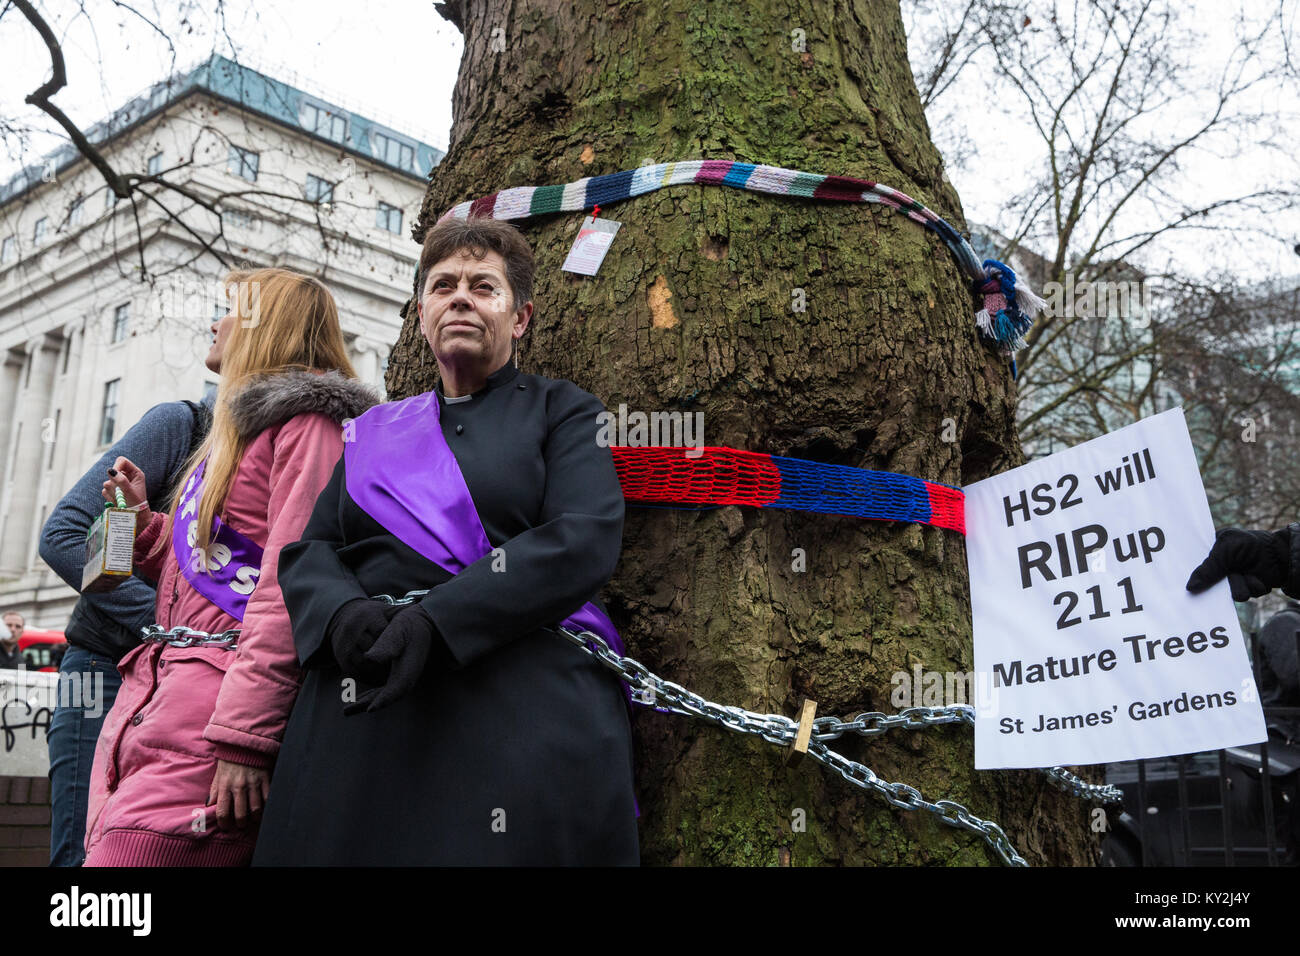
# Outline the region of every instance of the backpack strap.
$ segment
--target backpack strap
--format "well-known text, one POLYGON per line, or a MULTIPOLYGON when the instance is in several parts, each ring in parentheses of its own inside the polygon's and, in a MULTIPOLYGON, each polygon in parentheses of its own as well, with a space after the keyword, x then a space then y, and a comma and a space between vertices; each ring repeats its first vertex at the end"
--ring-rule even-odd
POLYGON ((211 412, 206 405, 188 400, 181 400, 190 410, 192 423, 189 445, 183 457, 177 464, 168 482, 169 486, 174 484, 181 477, 181 470, 205 439, 211 427, 213 417, 211 412))

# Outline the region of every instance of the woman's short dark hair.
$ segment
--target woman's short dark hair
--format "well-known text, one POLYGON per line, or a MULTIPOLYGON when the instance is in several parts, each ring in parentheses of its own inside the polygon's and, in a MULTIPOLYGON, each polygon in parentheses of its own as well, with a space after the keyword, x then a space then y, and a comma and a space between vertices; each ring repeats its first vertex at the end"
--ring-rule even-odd
POLYGON ((448 218, 436 224, 426 232, 418 267, 417 299, 423 295, 428 273, 432 266, 463 251, 479 259, 485 258, 488 252, 496 252, 504 260, 507 280, 510 286, 515 312, 531 299, 534 273, 534 261, 531 246, 519 230, 505 221, 478 217, 467 219, 448 218))

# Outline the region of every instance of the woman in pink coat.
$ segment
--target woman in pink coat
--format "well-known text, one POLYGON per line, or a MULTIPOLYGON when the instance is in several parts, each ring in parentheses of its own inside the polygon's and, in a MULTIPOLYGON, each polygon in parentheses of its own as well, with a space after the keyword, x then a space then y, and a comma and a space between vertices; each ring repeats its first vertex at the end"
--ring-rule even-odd
POLYGON ((143 474, 128 460, 120 457, 103 488, 107 499, 120 486, 129 505, 143 504, 136 523, 135 572, 157 582, 156 622, 141 644, 120 661, 123 685, 102 729, 94 760, 86 833, 86 866, 239 866, 249 862, 280 741, 301 681, 291 629, 276 578, 280 548, 297 540, 342 451, 341 425, 378 401, 358 381, 347 357, 333 297, 316 279, 281 269, 265 269, 231 275, 233 308, 212 327, 216 337, 205 364, 222 375, 211 431, 182 472, 167 515, 148 511, 143 474))

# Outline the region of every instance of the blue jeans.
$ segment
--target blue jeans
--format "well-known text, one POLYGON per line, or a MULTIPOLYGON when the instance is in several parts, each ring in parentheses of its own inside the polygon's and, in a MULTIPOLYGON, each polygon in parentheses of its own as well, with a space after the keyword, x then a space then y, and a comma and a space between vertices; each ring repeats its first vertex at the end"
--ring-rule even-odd
POLYGON ((121 676, 112 658, 70 645, 60 665, 57 705, 47 735, 50 762, 51 798, 51 866, 80 866, 83 861, 89 785, 96 745, 104 719, 115 699, 121 684, 121 676))

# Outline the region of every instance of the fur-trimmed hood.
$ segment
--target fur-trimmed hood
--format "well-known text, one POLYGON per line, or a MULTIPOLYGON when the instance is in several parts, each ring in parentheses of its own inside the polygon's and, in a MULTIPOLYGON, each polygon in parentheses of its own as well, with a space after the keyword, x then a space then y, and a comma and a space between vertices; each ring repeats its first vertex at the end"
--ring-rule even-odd
POLYGON ((371 388, 334 370, 322 373, 298 370, 258 375, 233 394, 229 401, 234 424, 241 438, 250 440, 264 430, 282 424, 297 415, 308 412, 319 412, 340 423, 345 419, 357 417, 369 408, 380 403, 380 399, 371 388))

